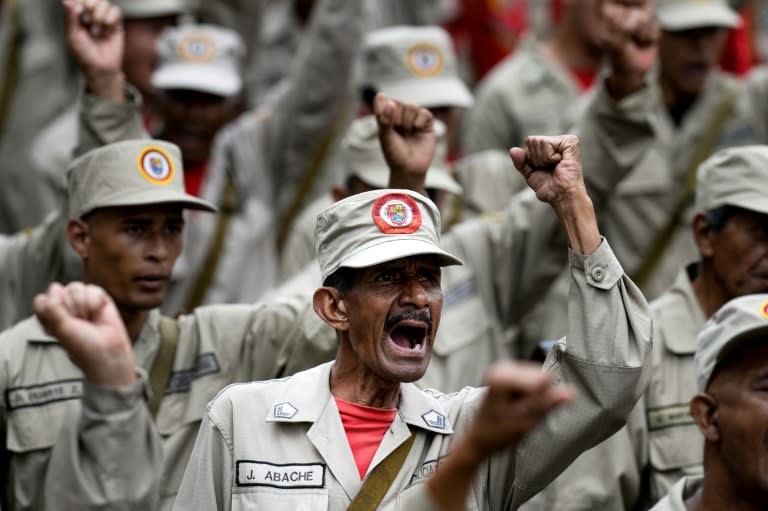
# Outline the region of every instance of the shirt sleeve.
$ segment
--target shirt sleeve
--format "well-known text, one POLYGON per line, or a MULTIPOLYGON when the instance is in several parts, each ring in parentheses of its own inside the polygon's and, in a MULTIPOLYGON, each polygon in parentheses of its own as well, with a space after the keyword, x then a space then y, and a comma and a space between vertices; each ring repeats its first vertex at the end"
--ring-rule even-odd
POLYGON ((73 408, 73 413, 64 424, 58 440, 52 449, 44 487, 45 509, 103 510, 117 508, 136 511, 157 508, 162 477, 162 450, 161 441, 148 410, 144 396, 144 379, 134 384, 120 387, 94 385, 85 381, 81 407, 73 408))
POLYGON ((233 457, 231 448, 227 443, 221 431, 208 414, 204 417, 173 508, 174 511, 213 511, 229 511, 231 507, 231 493, 233 457))
MULTIPOLYGON (((512 494, 508 503, 497 502, 490 507, 497 508, 503 504, 515 509, 541 490, 582 453, 614 433, 624 425, 632 409, 640 398, 648 382, 650 366, 648 359, 652 343, 651 315, 646 301, 639 289, 624 273, 607 243, 604 239, 599 248, 590 256, 583 256, 570 252, 572 280, 568 314, 569 324, 567 337, 556 344, 545 362, 545 368, 552 373, 555 383, 571 385, 578 391, 574 402, 556 410, 526 438, 516 453, 512 494)), ((491 490, 492 498, 503 493, 491 490)))

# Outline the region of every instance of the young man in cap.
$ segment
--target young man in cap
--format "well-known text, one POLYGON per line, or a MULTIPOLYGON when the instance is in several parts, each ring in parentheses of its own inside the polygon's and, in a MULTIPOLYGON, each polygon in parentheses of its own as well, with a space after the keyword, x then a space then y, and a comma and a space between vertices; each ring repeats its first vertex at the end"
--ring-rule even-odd
MULTIPOLYGON (((238 36, 231 30, 209 26, 187 26, 165 32, 158 44, 158 67, 152 77, 153 84, 163 93, 162 116, 164 124, 160 135, 182 146, 190 190, 220 207, 222 214, 218 219, 196 218, 189 222, 188 242, 201 249, 184 253, 175 273, 164 308, 171 313, 188 310, 201 303, 234 303, 254 301, 276 283, 277 272, 275 226, 291 207, 295 183, 309 166, 325 132, 341 109, 344 97, 338 93, 348 82, 357 39, 362 37, 361 3, 350 0, 323 0, 314 10, 306 39, 293 64, 291 75, 272 102, 256 112, 248 112, 227 124, 241 107, 243 45, 238 36), (254 258, 262 262, 263 272, 248 272, 247 268, 254 258)), ((85 128, 91 127, 93 118, 100 119, 100 104, 85 106, 82 121, 85 128)), ((84 147, 98 145, 105 136, 97 125, 90 133, 86 130, 84 147)), ((111 121, 126 133, 125 138, 145 136, 141 129, 130 132, 131 125, 115 117, 111 121)), ((104 72, 105 80, 118 81, 119 74, 113 60, 104 72)), ((90 43, 96 47, 107 42, 97 36, 90 43)))
POLYGON ((704 437, 703 458, 703 476, 686 477, 677 482, 666 497, 654 507, 652 511, 712 511, 724 509, 737 509, 747 511, 762 511, 768 501, 768 466, 765 425, 768 420, 768 404, 766 400, 766 381, 768 377, 768 346, 765 341, 768 334, 768 294, 753 294, 731 300, 715 313, 699 334, 695 358, 696 394, 690 401, 690 411, 696 426, 704 437))
MULTIPOLYGON (((176 503, 175 509, 245 509, 255 507, 281 508, 346 509, 359 497, 371 508, 390 509, 421 493, 423 483, 453 442, 453 433, 466 429, 475 413, 483 414, 482 390, 468 389, 451 396, 416 389, 411 383, 423 376, 429 362, 442 310, 441 267, 460 262, 439 243, 440 221, 436 206, 423 196, 412 191, 387 189, 361 193, 338 202, 318 215, 316 245, 324 286, 314 292, 314 310, 338 333, 339 345, 335 361, 285 379, 229 387, 212 402, 205 418, 176 503)), ((580 382, 574 406, 562 409, 519 446, 483 465, 472 487, 471 506, 482 509, 517 508, 584 449, 609 431, 600 431, 629 409, 628 399, 642 388, 642 361, 648 353, 650 327, 641 295, 625 276, 600 237, 594 215, 581 178, 578 151, 569 137, 531 143, 528 150, 516 149, 511 154, 539 199, 551 203, 568 232, 575 288, 569 341, 554 350, 548 364, 556 381, 580 382)), ((400 137, 386 119, 397 113, 388 107, 379 110, 389 165, 398 173, 427 167, 433 156, 424 149, 426 132, 400 137)), ((488 454, 482 447, 476 453, 481 458, 488 454)))
POLYGON ((626 427, 602 444, 582 455, 546 492, 549 505, 558 509, 582 510, 597 509, 616 510, 647 509, 667 493, 674 483, 683 476, 700 473, 703 460, 701 446, 702 440, 686 404, 696 392, 694 354, 697 348, 697 336, 707 319, 731 299, 748 294, 768 292, 768 193, 755 184, 768 179, 768 146, 747 146, 718 151, 699 168, 692 233, 699 253, 699 261, 680 271, 673 286, 650 304, 654 325, 654 351, 652 355, 650 384, 629 419, 626 427))
POLYGON ((603 54, 601 43, 599 17, 600 2, 593 0, 568 0, 563 3, 561 16, 557 21, 552 36, 545 40, 539 40, 534 36, 527 37, 516 51, 498 64, 477 86, 475 104, 466 117, 463 128, 463 150, 469 154, 490 149, 503 149, 521 144, 526 136, 564 133, 571 129, 585 102, 586 93, 590 91, 601 65, 603 54))
MULTIPOLYGON (((325 347, 303 342, 310 334, 308 317, 315 316, 307 299, 293 298, 262 305, 201 308, 174 321, 161 316, 158 309, 164 300, 173 267, 181 251, 185 209, 215 210, 209 203, 185 193, 183 167, 178 147, 162 141, 139 140, 115 143, 88 153, 72 164, 69 176, 67 239, 82 260, 85 282, 102 286, 117 306, 113 312, 117 327, 130 340, 122 349, 101 345, 98 336, 74 345, 62 337, 48 335, 35 317, 24 321, 0 335, 0 430, 3 441, 0 451, 1 501, 5 509, 101 509, 122 506, 133 509, 170 509, 206 403, 227 383, 291 374, 331 357, 334 345, 325 347), (122 355, 130 361, 120 368, 113 362, 122 355), (158 432, 160 437, 148 435, 146 429, 158 432), (144 396, 152 393, 148 408, 144 396)), ((91 296, 90 286, 72 284, 73 297, 91 296)), ((39 266, 37 272, 47 277, 55 268, 39 266)), ((61 297, 63 289, 55 284, 50 294, 61 297)))

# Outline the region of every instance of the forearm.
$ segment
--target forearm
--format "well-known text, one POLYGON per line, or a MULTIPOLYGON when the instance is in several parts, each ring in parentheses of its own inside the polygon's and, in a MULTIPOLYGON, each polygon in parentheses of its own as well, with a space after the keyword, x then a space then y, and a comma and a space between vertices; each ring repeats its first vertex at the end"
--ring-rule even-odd
POLYGON ((462 436, 456 442, 447 456, 441 459, 434 475, 425 483, 427 493, 431 499, 441 511, 464 511, 472 486, 483 460, 483 456, 479 454, 472 444, 467 440, 466 436, 462 436))
POLYGON ((585 190, 580 190, 573 196, 552 205, 566 233, 570 248, 577 253, 585 255, 592 254, 602 242, 592 202, 585 190))
POLYGON ((90 94, 105 100, 117 103, 122 103, 126 101, 125 85, 126 85, 125 75, 122 71, 110 72, 102 72, 89 70, 85 69, 84 72, 86 88, 90 94))
POLYGON ((86 93, 82 99, 80 107, 78 127, 78 143, 75 156, 79 156, 93 149, 112 143, 127 140, 149 138, 148 134, 144 127, 141 112, 142 99, 140 93, 133 86, 123 83, 124 101, 116 101, 99 95, 86 93))

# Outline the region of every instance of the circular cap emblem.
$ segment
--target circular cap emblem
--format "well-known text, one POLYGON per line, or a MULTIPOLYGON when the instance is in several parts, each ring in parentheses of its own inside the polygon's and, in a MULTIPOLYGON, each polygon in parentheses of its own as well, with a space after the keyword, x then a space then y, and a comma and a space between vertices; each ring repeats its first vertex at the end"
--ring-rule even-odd
POLYGON ((419 207, 415 201, 407 195, 403 194, 388 194, 379 198, 373 206, 372 215, 376 224, 381 231, 386 234, 410 234, 418 230, 422 223, 422 219, 419 207))
POLYGON ((430 44, 421 44, 409 49, 407 56, 407 64, 412 73, 420 77, 431 77, 440 74, 443 69, 444 63, 444 59, 442 51, 438 48, 430 44))
POLYGON ((165 185, 169 183, 173 180, 175 169, 171 158, 166 151, 159 147, 151 146, 143 150, 138 157, 138 167, 141 174, 146 180, 155 185, 165 185))
POLYGON ((215 58, 217 51, 216 43, 208 36, 204 34, 190 34, 182 39, 179 44, 179 54, 182 59, 189 62, 198 63, 207 62, 215 58))
POLYGON ((763 303, 760 308, 760 311, 762 315, 765 319, 768 319, 768 301, 767 301, 763 303))

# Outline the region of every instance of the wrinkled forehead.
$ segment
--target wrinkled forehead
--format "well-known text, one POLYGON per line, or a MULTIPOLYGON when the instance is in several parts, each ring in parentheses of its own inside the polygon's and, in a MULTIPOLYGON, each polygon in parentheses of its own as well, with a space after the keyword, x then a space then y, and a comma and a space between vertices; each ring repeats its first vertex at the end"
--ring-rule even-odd
POLYGON ((726 384, 734 384, 745 387, 751 386, 763 380, 768 385, 768 334, 760 334, 744 342, 724 357, 718 362, 708 387, 713 389, 726 384))
POLYGON ((135 219, 139 219, 174 220, 174 219, 183 220, 184 205, 177 203, 159 203, 157 204, 122 206, 114 206, 98 208, 87 214, 84 219, 91 221, 118 221, 135 219))

